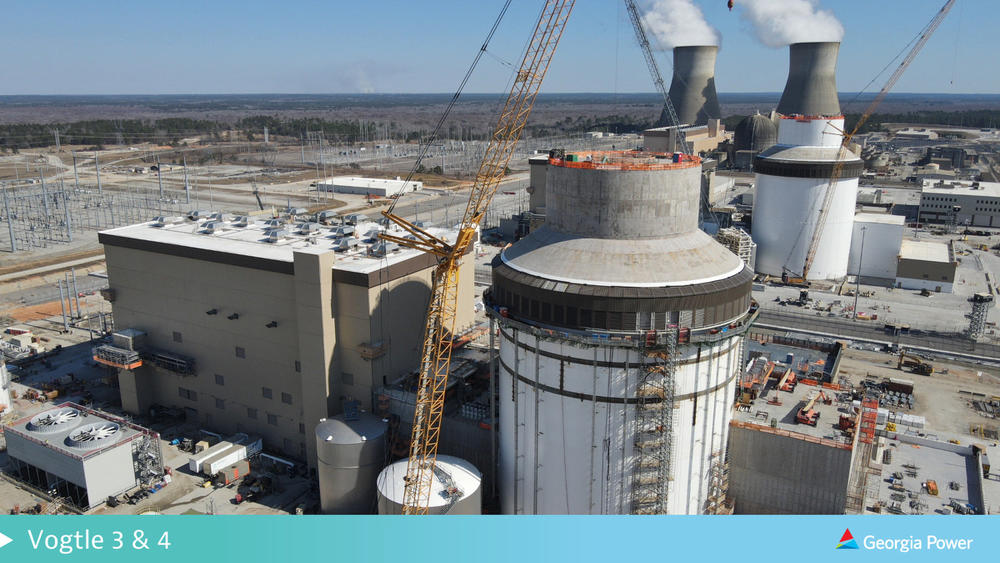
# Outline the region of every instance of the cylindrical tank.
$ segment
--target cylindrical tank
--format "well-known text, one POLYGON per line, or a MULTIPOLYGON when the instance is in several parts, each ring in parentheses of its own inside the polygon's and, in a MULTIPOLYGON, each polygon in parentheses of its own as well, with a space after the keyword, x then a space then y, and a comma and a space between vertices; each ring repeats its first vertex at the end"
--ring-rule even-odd
POLYGON ((721 118, 721 111, 717 96, 714 73, 718 46, 685 46, 675 47, 673 51, 673 75, 668 94, 681 124, 696 125, 706 125, 709 119, 721 118))
POLYGON ((321 509, 325 514, 371 514, 375 508, 376 479, 385 462, 386 435, 387 423, 379 418, 367 413, 362 413, 356 420, 345 420, 342 415, 320 421, 315 430, 317 446, 321 509))
MULTIPOLYGON (((482 498, 482 475, 476 467, 467 461, 456 457, 445 455, 437 455, 429 501, 429 514, 438 515, 447 514, 476 515, 481 514, 482 498)), ((378 514, 383 515, 397 515, 402 513, 408 459, 402 459, 388 466, 378 475, 378 514)))
POLYGON ((2 357, 0 357, 0 414, 11 408, 10 385, 10 378, 4 361, 2 357))

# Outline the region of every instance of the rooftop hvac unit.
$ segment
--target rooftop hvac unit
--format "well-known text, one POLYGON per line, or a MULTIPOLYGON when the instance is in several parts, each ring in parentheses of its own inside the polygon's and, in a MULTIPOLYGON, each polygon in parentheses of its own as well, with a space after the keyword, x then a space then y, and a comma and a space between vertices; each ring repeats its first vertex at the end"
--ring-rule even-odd
POLYGON ((363 222, 368 220, 367 216, 363 214, 348 214, 344 219, 346 224, 351 225, 357 225, 363 222))
POLYGON ((140 330, 132 328, 127 328, 117 331, 112 334, 112 344, 116 347, 131 350, 137 350, 141 348, 145 342, 146 333, 140 330))
POLYGON ((228 227, 226 223, 222 221, 211 221, 205 223, 201 231, 203 234, 210 235, 221 232, 225 231, 228 227))
POLYGON ((264 227, 267 229, 274 229, 283 227, 285 223, 283 219, 270 219, 264 222, 264 227))
POLYGON ((174 217, 166 216, 158 216, 153 218, 151 226, 161 228, 165 226, 175 224, 183 221, 183 218, 174 217))
POLYGON ((226 220, 225 215, 223 212, 212 212, 208 219, 211 221, 216 221, 223 222, 226 220))
POLYGON ((108 421, 103 421, 82 426, 74 430, 65 440, 65 444, 72 447, 90 449, 100 447, 113 443, 114 439, 121 429, 118 424, 108 421))
POLYGON ((26 428, 31 431, 41 433, 54 433, 62 430, 77 423, 81 414, 77 409, 67 407, 50 410, 36 415, 29 421, 26 428))
POLYGON ((264 234, 264 242, 275 243, 288 237, 288 230, 280 228, 273 228, 268 230, 264 234))
POLYGON ((232 227, 239 228, 243 228, 247 227, 250 222, 248 216, 236 216, 230 223, 232 227))
POLYGON ((207 210, 194 210, 189 212, 187 216, 189 220, 196 221, 204 220, 211 216, 212 212, 207 210))
POLYGON ((347 251, 358 246, 359 242, 358 239, 351 237, 346 237, 338 239, 335 243, 333 247, 335 251, 340 252, 347 251))
POLYGON ((318 223, 308 222, 304 222, 306 223, 301 223, 296 226, 297 232, 301 234, 305 235, 313 233, 318 233, 321 227, 318 223))
POLYGON ((344 237, 355 234, 355 227, 350 225, 341 225, 331 230, 332 234, 337 237, 344 237))
POLYGON ((372 256, 384 256, 398 249, 400 247, 396 243, 385 241, 379 241, 368 248, 368 254, 372 256))

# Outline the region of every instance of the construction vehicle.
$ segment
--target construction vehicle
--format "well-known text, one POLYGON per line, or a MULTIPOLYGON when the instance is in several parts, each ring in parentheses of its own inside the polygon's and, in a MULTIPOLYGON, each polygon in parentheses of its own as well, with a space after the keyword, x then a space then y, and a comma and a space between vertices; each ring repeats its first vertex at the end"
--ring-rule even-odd
POLYGON ((778 389, 782 391, 793 392, 797 383, 797 379, 794 371, 790 368, 788 368, 778 383, 778 389))
POLYGON ((828 400, 824 392, 820 391, 811 398, 796 414, 796 422, 802 424, 807 424, 813 426, 817 426, 820 413, 814 409, 815 405, 818 400, 822 400, 825 402, 828 400))
POLYGON ((905 367, 910 369, 914 373, 928 376, 934 373, 934 369, 933 365, 922 360, 924 359, 911 354, 906 353, 905 349, 901 348, 897 365, 897 369, 901 370, 905 367))
MULTIPOLYGON (((858 130, 864 125, 918 54, 954 5, 955 0, 947 0, 944 5, 925 28, 920 33, 916 42, 859 119, 851 132, 845 132, 830 179, 825 190, 815 228, 810 240, 800 277, 794 278, 805 280, 816 256, 836 191, 834 187, 840 178, 849 146, 858 130)), ((803 223, 803 228, 809 223, 803 223)), ((793 246, 792 252, 797 248, 793 246)))
POLYGON ((475 239, 488 206, 499 186, 533 107, 537 95, 574 4, 574 0, 547 0, 515 77, 508 97, 492 133, 474 182, 456 239, 452 242, 439 237, 393 213, 397 199, 382 213, 384 217, 405 231, 407 235, 399 236, 382 233, 379 238, 434 255, 438 261, 432 275, 431 296, 422 340, 420 366, 403 499, 403 514, 427 514, 433 480, 450 366, 458 296, 460 262, 475 239))

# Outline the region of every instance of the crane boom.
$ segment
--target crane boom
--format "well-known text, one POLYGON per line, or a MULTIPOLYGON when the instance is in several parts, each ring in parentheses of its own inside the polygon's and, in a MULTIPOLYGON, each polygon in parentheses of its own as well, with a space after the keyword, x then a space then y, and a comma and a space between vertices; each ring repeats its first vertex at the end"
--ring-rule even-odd
POLYGON ((625 0, 626 7, 636 36, 637 41, 643 54, 654 84, 664 101, 664 108, 670 118, 670 125, 677 128, 678 139, 682 147, 682 152, 690 153, 690 149, 680 129, 681 124, 671 101, 661 73, 653 55, 651 46, 637 6, 634 0, 625 0))
POLYGON ((817 223, 808 248, 802 272, 802 279, 806 278, 816 255, 835 192, 834 185, 841 175, 848 146, 856 133, 871 116, 911 63, 952 8, 956 0, 948 0, 926 27, 921 31, 918 41, 908 53, 864 112, 853 129, 845 135, 839 149, 832 173, 823 198, 817 223))
POLYGON ((380 238, 433 254, 439 259, 433 273, 431 296, 422 345, 419 377, 404 493, 403 514, 427 514, 438 447, 452 347, 452 338, 456 316, 460 261, 471 245, 476 232, 507 168, 530 112, 574 4, 576 0, 547 0, 481 162, 455 242, 451 244, 387 210, 382 213, 385 217, 409 233, 413 239, 383 233, 380 238))

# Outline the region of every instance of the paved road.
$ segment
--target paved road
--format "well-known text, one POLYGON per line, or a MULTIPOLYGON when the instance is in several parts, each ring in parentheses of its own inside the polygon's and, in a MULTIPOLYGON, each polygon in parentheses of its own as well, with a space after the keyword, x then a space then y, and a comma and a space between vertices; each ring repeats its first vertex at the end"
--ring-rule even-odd
MULTIPOLYGON (((16 290, 0 294, 0 304, 13 307, 32 306, 59 300, 59 290, 55 284, 32 287, 20 290, 16 290)), ((108 285, 108 280, 77 273, 77 290, 82 293, 100 290, 108 285)))
POLYGON ((897 343, 903 346, 920 346, 950 352, 1000 358, 1000 346, 982 343, 973 343, 961 334, 914 330, 908 335, 891 335, 885 332, 883 323, 874 323, 867 321, 855 321, 833 317, 810 316, 790 313, 762 310, 758 323, 773 325, 810 332, 819 332, 835 334, 848 338, 855 337, 897 343))

